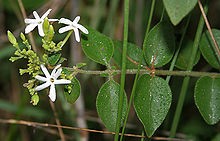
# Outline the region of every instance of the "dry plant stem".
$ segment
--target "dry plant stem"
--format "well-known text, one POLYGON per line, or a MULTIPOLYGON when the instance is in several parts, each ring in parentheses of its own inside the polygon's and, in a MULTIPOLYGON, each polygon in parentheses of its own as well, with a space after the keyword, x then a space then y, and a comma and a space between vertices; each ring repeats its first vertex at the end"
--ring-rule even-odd
MULTIPOLYGON (((0 123, 5 124, 12 124, 23 125, 35 127, 48 127, 59 128, 73 130, 83 131, 97 133, 106 134, 110 134, 114 135, 116 133, 114 132, 104 131, 88 129, 84 128, 80 128, 68 126, 55 125, 53 124, 43 123, 28 121, 12 119, 0 119, 0 123)), ((175 138, 159 137, 153 137, 150 139, 156 140, 169 141, 167 140, 172 141, 188 141, 185 139, 175 138)), ((148 138, 147 136, 132 134, 125 134, 123 135, 129 137, 142 138, 148 138)), ((121 135, 121 133, 118 134, 121 135)))
MULTIPOLYGON (((29 39, 30 39, 31 45, 34 51, 37 52, 37 50, 36 45, 32 34, 31 31, 28 35, 29 39)), ((24 6, 23 5, 22 0, 18 0, 19 6, 20 8, 24 19, 27 17, 24 6)))
POLYGON ((216 40, 215 39, 215 38, 212 32, 211 27, 208 20, 204 11, 204 9, 200 0, 198 0, 198 4, 200 9, 205 22, 206 26, 211 37, 215 47, 215 49, 214 49, 216 53, 217 57, 217 58, 220 64, 220 50, 216 40))
POLYGON ((61 141, 65 141, 65 137, 62 129, 60 126, 61 126, 61 124, 56 111, 54 103, 50 100, 49 100, 51 108, 52 108, 54 115, 58 130, 59 133, 61 138, 61 141))

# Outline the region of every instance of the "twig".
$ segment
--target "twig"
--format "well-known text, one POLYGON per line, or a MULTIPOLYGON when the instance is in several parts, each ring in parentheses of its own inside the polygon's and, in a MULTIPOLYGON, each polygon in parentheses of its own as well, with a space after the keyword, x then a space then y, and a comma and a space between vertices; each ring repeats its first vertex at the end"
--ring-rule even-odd
POLYGON ((200 9, 205 22, 206 26, 211 37, 215 47, 215 49, 214 49, 216 53, 219 64, 220 62, 220 50, 216 40, 212 32, 211 27, 208 20, 204 11, 204 9, 202 5, 200 0, 198 0, 198 4, 200 9))
MULTIPOLYGON (((24 6, 23 5, 22 0, 18 0, 18 3, 22 13, 23 18, 25 19, 27 17, 24 6)), ((33 49, 36 53, 37 51, 36 45, 32 34, 31 31, 28 35, 29 38, 33 49)))
MULTIPOLYGON (((21 120, 9 119, 0 119, 0 123, 7 124, 16 124, 30 126, 34 127, 38 126, 45 127, 49 127, 60 128, 72 130, 84 131, 89 132, 105 134, 109 134, 114 135, 115 133, 116 132, 103 131, 90 129, 84 128, 80 128, 68 126, 55 125, 53 124, 43 123, 28 121, 21 120)), ((168 141, 168 140, 173 141, 188 141, 190 140, 175 138, 159 137, 152 137, 151 139, 155 140, 159 140, 168 141)), ((141 135, 133 134, 125 134, 123 135, 129 137, 143 138, 147 138, 149 137, 141 135)), ((119 135, 121 135, 120 132, 119 135)))
POLYGON ((54 115, 58 130, 59 133, 62 141, 65 141, 65 137, 63 131, 61 127, 61 124, 56 111, 55 106, 53 102, 49 100, 50 101, 50 105, 53 111, 54 115))

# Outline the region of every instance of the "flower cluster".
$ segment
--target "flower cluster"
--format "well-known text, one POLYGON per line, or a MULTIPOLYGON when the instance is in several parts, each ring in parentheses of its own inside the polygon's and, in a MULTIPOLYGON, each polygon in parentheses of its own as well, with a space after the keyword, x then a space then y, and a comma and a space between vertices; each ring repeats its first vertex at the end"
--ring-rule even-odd
POLYGON ((28 80, 28 83, 24 84, 25 87, 27 87, 31 96, 31 103, 36 106, 39 100, 39 97, 37 92, 49 87, 49 92, 48 96, 53 103, 56 99, 56 92, 55 85, 62 84, 69 84, 63 89, 70 94, 73 88, 74 81, 75 79, 72 73, 65 69, 61 69, 61 63, 67 59, 61 57, 61 53, 62 47, 65 43, 69 36, 68 34, 65 39, 56 44, 53 40, 54 34, 55 34, 54 29, 50 22, 56 22, 67 25, 62 27, 58 30, 59 33, 63 33, 69 31, 74 32, 76 41, 80 43, 80 31, 86 34, 90 33, 85 27, 78 23, 80 19, 80 16, 78 16, 72 21, 68 19, 64 18, 58 19, 49 19, 48 16, 52 9, 49 9, 40 17, 36 11, 33 12, 34 19, 26 18, 24 21, 27 25, 25 29, 25 34, 27 34, 34 30, 37 26, 38 30, 38 34, 42 37, 42 46, 44 50, 44 55, 40 56, 34 51, 23 33, 20 34, 20 37, 24 46, 27 48, 22 47, 17 41, 14 35, 8 30, 8 39, 16 49, 14 56, 9 59, 13 62, 20 59, 28 59, 28 65, 27 63, 28 68, 19 70, 21 75, 27 73, 32 76, 32 79, 28 80), (48 68, 54 68, 49 74, 48 68))

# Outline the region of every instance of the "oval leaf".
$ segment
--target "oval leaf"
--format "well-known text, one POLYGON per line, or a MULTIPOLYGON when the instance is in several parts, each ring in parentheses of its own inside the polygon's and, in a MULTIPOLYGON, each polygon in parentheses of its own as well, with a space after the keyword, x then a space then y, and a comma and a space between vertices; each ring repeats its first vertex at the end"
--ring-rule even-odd
POLYGON ((56 53, 58 54, 53 54, 49 55, 48 59, 48 63, 53 66, 57 64, 57 63, 60 59, 61 55, 61 53, 56 53))
POLYGON ((103 65, 108 65, 110 60, 113 55, 114 49, 112 40, 108 37, 91 28, 87 27, 89 34, 85 35, 84 33, 82 36, 82 48, 86 56, 92 60, 103 65))
MULTIPOLYGON (((183 44, 178 55, 175 65, 178 68, 184 70, 186 70, 189 62, 190 60, 191 53, 193 48, 193 42, 190 40, 187 40, 183 41, 183 44)), ((195 60, 193 65, 196 65, 198 62, 200 58, 200 52, 197 52, 195 60)))
POLYGON ((150 137, 154 134, 155 130, 161 125, 167 114, 169 110, 171 104, 172 94, 171 96, 171 91, 169 86, 165 80, 157 76, 153 77, 150 76, 146 74, 140 77, 137 83, 136 94, 135 92, 134 101, 134 107, 138 117, 144 126, 147 136, 150 137))
POLYGON ((196 105, 200 112, 202 116, 207 123, 212 125, 217 123, 220 119, 220 82, 220 78, 213 78, 206 76, 201 78, 197 81, 195 88, 195 92, 194 96, 196 105))
POLYGON ((143 46, 144 52, 144 56, 146 61, 148 65, 151 65, 153 62, 155 67, 160 67, 168 63, 171 59, 174 53, 175 44, 175 40, 173 30, 170 24, 163 22, 162 22, 158 24, 149 32, 146 42, 143 46))
MULTIPOLYGON (((146 66, 146 63, 144 62, 143 55, 141 48, 139 47, 134 44, 130 43, 128 43, 127 46, 127 55, 126 68, 131 69, 137 68, 139 63, 139 58, 140 60, 142 55, 142 64, 146 66)), ((114 48, 114 53, 113 58, 116 64, 120 67, 121 67, 122 53, 122 49, 123 43, 120 41, 113 41, 115 49, 114 48)))
MULTIPOLYGON (((218 62, 216 54, 214 50, 214 48, 215 48, 212 40, 208 31, 205 31, 207 32, 203 33, 200 44, 200 50, 203 56, 208 63, 213 67, 217 69, 220 69, 220 62, 218 62)), ((218 44, 219 46, 220 44, 220 30, 214 29, 212 29, 213 34, 218 44)))
POLYGON ((65 86, 64 93, 65 96, 68 102, 72 104, 77 100, 80 94, 80 89, 81 89, 79 81, 75 78, 74 78, 71 80, 71 84, 65 86))
POLYGON ((197 0, 163 0, 164 6, 172 23, 175 25, 176 25, 194 8, 197 2, 197 0))
MULTIPOLYGON (((96 101, 96 105, 98 114, 101 119, 106 127, 109 131, 115 131, 116 125, 117 115, 118 111, 119 95, 120 85, 114 81, 112 80, 110 80, 103 84, 98 93, 96 101)), ((121 123, 122 123, 125 116, 125 114, 127 106, 127 98, 125 92, 124 94, 123 105, 123 109, 121 123)))

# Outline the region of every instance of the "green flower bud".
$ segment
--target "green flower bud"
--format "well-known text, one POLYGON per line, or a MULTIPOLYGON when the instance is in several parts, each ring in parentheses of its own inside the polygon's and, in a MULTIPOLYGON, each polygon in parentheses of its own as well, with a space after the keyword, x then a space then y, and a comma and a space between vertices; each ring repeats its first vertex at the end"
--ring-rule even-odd
POLYGON ((36 94, 35 94, 31 97, 31 101, 30 104, 31 102, 34 106, 38 104, 39 100, 39 96, 36 94))

